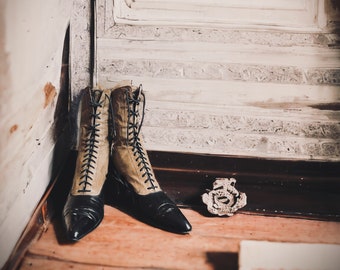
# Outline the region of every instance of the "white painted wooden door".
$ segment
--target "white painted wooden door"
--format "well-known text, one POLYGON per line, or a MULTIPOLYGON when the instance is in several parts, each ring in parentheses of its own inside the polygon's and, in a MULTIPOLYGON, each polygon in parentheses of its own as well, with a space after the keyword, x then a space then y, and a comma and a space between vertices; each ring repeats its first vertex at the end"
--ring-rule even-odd
POLYGON ((242 0, 157 0, 96 0, 96 57, 94 82, 101 87, 111 87, 121 80, 132 80, 136 84, 143 84, 147 98, 147 110, 142 131, 149 150, 171 151, 257 157, 277 159, 322 160, 340 160, 340 51, 336 44, 339 40, 330 27, 330 18, 336 18, 337 12, 328 0, 292 0, 260 1, 242 0))

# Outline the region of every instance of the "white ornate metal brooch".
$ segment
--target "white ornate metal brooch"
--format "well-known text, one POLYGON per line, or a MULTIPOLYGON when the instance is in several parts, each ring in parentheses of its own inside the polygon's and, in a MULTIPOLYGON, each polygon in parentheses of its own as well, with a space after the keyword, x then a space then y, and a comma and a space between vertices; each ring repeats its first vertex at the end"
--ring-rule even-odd
POLYGON ((207 210, 212 214, 220 216, 225 216, 223 215, 232 216, 239 209, 243 207, 247 204, 247 198, 245 193, 238 191, 235 187, 236 179, 232 178, 216 178, 213 184, 213 190, 207 190, 207 193, 202 194, 202 200, 207 206, 207 210))

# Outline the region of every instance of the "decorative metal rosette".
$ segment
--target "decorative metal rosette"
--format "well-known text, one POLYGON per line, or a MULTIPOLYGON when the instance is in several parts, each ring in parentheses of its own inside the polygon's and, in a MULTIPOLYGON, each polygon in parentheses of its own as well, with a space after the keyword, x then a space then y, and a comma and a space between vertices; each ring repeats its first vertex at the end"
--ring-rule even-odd
POLYGON ((239 209, 243 207, 247 204, 247 198, 245 193, 238 191, 235 187, 236 179, 232 178, 216 178, 213 184, 213 189, 208 191, 202 195, 202 200, 207 206, 207 210, 212 214, 220 216, 232 216, 239 209))

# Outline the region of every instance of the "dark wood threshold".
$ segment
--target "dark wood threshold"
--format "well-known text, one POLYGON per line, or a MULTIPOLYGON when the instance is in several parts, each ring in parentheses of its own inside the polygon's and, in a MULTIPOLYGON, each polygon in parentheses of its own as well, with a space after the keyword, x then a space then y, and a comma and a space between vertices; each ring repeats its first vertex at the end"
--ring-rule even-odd
POLYGON ((186 153, 162 152, 150 151, 149 156, 157 177, 162 187, 172 199, 181 205, 187 207, 200 208, 204 211, 205 206, 201 200, 201 196, 207 189, 211 189, 216 177, 234 177, 237 181, 236 185, 237 189, 247 194, 247 205, 241 211, 251 214, 300 217, 304 218, 340 221, 340 162, 302 161, 280 160, 272 160, 241 157, 207 155, 186 153))

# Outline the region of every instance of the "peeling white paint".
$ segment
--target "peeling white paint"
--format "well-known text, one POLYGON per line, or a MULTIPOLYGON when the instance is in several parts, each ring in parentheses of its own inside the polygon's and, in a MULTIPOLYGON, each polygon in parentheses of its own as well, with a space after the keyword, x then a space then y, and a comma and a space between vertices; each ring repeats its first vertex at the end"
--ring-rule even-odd
POLYGON ((24 229, 50 180, 53 152, 55 143, 52 138, 52 131, 53 119, 57 96, 44 109, 45 99, 44 86, 50 82, 55 88, 58 95, 59 89, 62 53, 65 34, 68 26, 72 8, 72 1, 64 0, 35 0, 29 1, 7 0, 2 2, 3 26, 2 38, 4 42, 3 53, 6 57, 1 59, 1 64, 4 68, 1 73, 0 108, 0 125, 2 132, 0 143, 1 174, 0 189, 0 268, 3 266, 24 229))
POLYGON ((136 0, 127 5, 125 1, 97 0, 96 76, 99 87, 111 87, 120 80, 131 80, 136 84, 143 84, 147 100, 147 112, 143 129, 146 145, 149 150, 162 150, 223 155, 234 155, 280 159, 340 161, 339 126, 340 114, 338 108, 340 100, 340 51, 338 47, 339 37, 327 28, 326 4, 330 3, 324 0, 302 1, 237 1, 231 0, 185 1, 160 1, 136 0))

